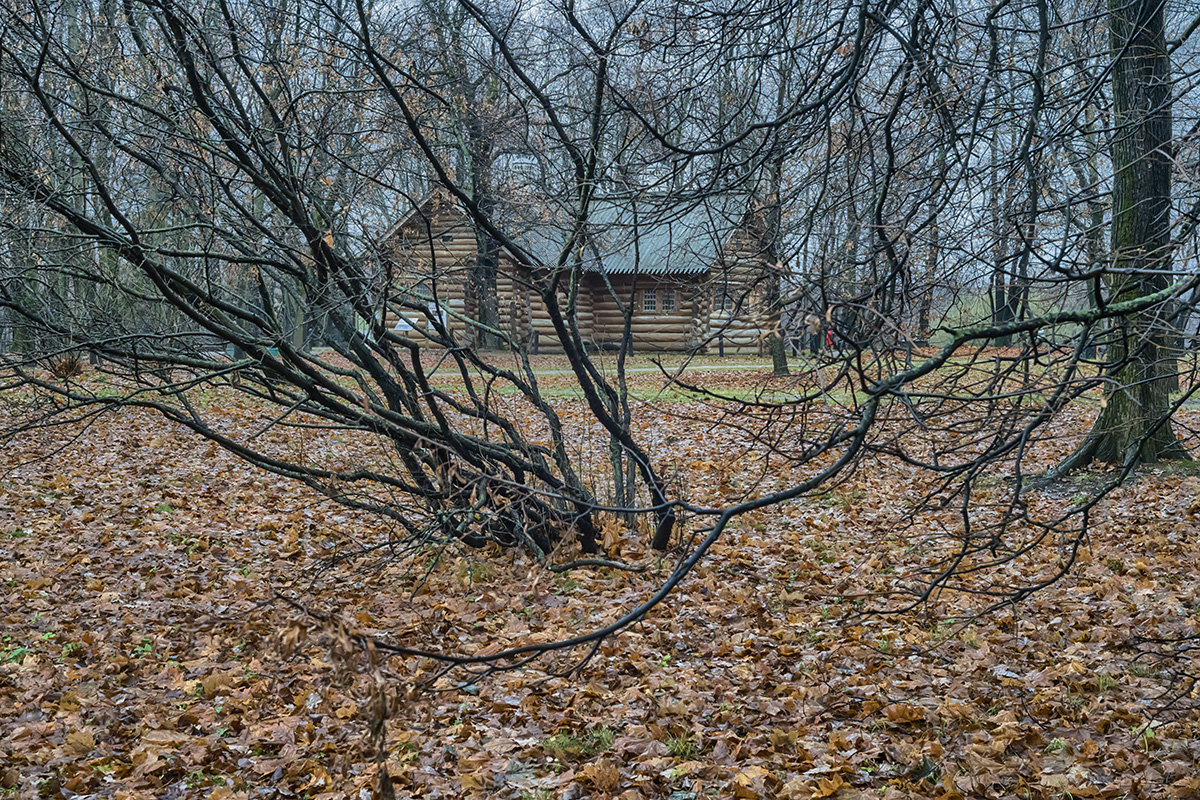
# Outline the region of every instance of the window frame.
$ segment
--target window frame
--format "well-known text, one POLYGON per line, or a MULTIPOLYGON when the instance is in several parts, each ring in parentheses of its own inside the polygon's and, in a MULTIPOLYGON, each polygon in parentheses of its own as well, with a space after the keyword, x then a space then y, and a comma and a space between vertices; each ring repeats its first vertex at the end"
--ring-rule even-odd
POLYGON ((642 289, 642 311, 649 311, 658 312, 658 305, 657 288, 651 289, 642 289))

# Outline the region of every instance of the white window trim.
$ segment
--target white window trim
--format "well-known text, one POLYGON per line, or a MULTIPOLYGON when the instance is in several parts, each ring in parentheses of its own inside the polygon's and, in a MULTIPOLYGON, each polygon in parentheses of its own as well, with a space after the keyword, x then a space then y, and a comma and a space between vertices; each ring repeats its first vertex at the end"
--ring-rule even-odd
POLYGON ((658 311, 657 289, 642 289, 642 311, 658 311))

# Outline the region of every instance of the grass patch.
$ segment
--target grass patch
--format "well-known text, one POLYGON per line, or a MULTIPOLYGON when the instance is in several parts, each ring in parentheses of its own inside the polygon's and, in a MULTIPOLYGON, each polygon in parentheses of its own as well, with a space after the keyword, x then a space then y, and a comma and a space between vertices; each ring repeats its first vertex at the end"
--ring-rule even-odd
POLYGON ((689 731, 674 735, 669 735, 664 741, 667 750, 670 755, 681 760, 693 760, 700 752, 700 747, 698 742, 689 731))
POLYGON ((606 726, 601 726, 580 734, 569 731, 561 731, 543 740, 540 745, 544 750, 560 760, 571 758, 590 758, 609 749, 616 737, 616 731, 606 726))

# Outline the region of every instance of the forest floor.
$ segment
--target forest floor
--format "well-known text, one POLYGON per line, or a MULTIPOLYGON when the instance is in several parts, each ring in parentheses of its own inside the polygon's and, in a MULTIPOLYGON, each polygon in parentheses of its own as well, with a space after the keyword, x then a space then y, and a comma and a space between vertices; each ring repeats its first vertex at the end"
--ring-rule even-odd
MULTIPOLYGON (((365 798, 376 794, 385 768, 395 797, 452 798, 949 798, 1200 798, 1200 715, 1181 704, 1159 710, 1179 663, 1140 655, 1136 637, 1179 637, 1200 629, 1200 480, 1190 467, 1146 470, 1091 511, 1093 525, 1070 575, 1017 604, 975 619, 988 598, 962 593, 937 593, 907 613, 877 614, 941 552, 953 509, 912 521, 906 511, 926 489, 909 467, 877 461, 823 493, 741 517, 669 600, 580 665, 581 652, 566 652, 530 668, 477 676, 416 658, 385 659, 356 647, 356 636, 462 653, 494 653, 502 646, 563 638, 612 619, 650 596, 674 564, 647 552, 637 531, 608 530, 608 552, 647 570, 547 572, 523 554, 445 547, 395 555, 386 545, 392 532, 382 521, 344 509, 283 478, 255 471, 215 446, 147 412, 127 410, 73 426, 29 432, 0 452, 0 798, 365 798), (323 623, 282 599, 329 616, 323 623)), ((799 479, 810 466, 769 465, 757 456, 750 428, 714 427, 714 406, 668 395, 639 410, 647 433, 695 502, 714 503, 799 479)), ((219 395, 209 409, 232 429, 256 430, 272 413, 247 401, 219 395)), ((762 392, 762 370, 704 372, 709 388, 762 392)), ((1047 514, 1076 500, 1069 489, 1035 494, 1029 504, 1047 514)), ((1053 569, 1070 543, 1049 542, 1036 552, 1053 569)), ((1082 435, 1095 408, 1064 419, 1064 430, 1082 435)), ((1194 431, 1197 412, 1188 409, 1180 420, 1194 431)), ((568 417, 578 400, 558 400, 568 417)))

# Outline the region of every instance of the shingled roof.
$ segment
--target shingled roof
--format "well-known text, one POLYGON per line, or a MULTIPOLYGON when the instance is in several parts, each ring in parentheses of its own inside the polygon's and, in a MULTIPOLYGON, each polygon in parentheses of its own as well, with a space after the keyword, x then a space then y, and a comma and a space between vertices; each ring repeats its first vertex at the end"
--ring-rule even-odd
MULTIPOLYGON (((593 199, 586 226, 584 258, 585 269, 596 274, 682 276, 703 274, 715 265, 728 238, 745 223, 747 201, 744 196, 724 195, 686 202, 671 198, 644 194, 593 199)), ((568 209, 547 209, 545 205, 520 206, 514 205, 500 209, 507 230, 516 232, 513 239, 546 266, 556 264, 571 229, 572 215, 568 209)), ((432 199, 430 195, 393 225, 382 238, 389 239, 418 215, 430 213, 432 199)))
MULTIPOLYGON (((715 264, 723 246, 745 217, 745 202, 726 197, 691 203, 686 206, 665 206, 660 202, 629 199, 601 199, 593 202, 589 212, 585 238, 584 265, 589 271, 615 275, 643 274, 652 275, 692 275, 704 273, 715 264)), ((517 240, 544 264, 555 264, 568 235, 569 218, 558 222, 533 222, 517 240)))

